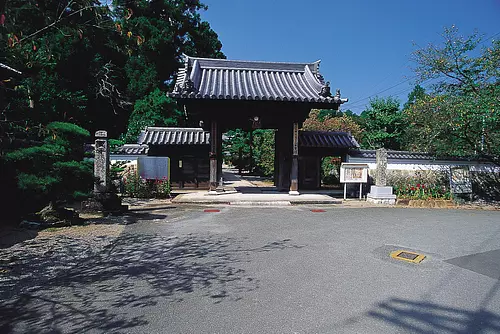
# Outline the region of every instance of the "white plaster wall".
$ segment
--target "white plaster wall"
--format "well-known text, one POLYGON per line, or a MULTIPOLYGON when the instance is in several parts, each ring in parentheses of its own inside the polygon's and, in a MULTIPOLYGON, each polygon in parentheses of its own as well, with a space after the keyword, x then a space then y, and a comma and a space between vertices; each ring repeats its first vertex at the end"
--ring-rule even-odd
MULTIPOLYGON (((500 173, 500 167, 493 164, 471 161, 448 161, 444 160, 436 161, 431 160, 389 159, 388 160, 387 170, 406 170, 410 171, 427 170, 433 170, 437 171, 442 170, 447 170, 451 167, 458 166, 469 166, 471 172, 491 172, 500 173)), ((364 163, 368 164, 370 170, 376 169, 376 164, 375 159, 367 159, 347 156, 347 162, 354 163, 364 163)))

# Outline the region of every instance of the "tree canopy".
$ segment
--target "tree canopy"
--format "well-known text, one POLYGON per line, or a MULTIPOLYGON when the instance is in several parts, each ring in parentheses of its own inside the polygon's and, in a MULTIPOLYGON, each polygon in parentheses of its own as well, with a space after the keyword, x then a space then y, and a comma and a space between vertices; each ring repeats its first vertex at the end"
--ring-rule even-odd
POLYGON ((477 155, 498 162, 500 152, 500 41, 488 41, 476 33, 469 36, 461 36, 457 28, 453 26, 444 30, 442 43, 438 45, 431 44, 414 52, 415 72, 420 82, 432 79, 434 83, 430 92, 422 95, 406 110, 411 126, 409 130, 413 139, 412 149, 434 152, 444 155, 472 156, 477 155))
POLYGON ((0 69, 0 164, 16 179, 18 190, 38 192, 46 185, 46 191, 57 188, 62 179, 52 178, 52 172, 37 168, 22 170, 18 166, 21 161, 35 161, 39 155, 53 153, 50 164, 75 171, 80 167, 66 161, 79 161, 77 156, 70 159, 59 151, 66 145, 49 143, 46 134, 57 123, 59 129, 69 129, 68 138, 79 137, 79 128, 92 133, 101 129, 107 130, 111 137, 123 136, 128 141, 135 142, 139 131, 146 125, 175 125, 183 122, 183 115, 172 100, 166 97, 165 92, 170 89, 183 53, 195 56, 223 58, 221 43, 209 24, 201 19, 199 12, 207 7, 197 0, 117 0, 111 1, 89 0, 9 0, 0 4, 0 61, 23 74, 0 69))
POLYGON ((405 116, 400 110, 400 102, 396 99, 390 96, 386 98, 381 98, 377 97, 370 100, 370 104, 368 108, 360 114, 360 122, 365 131, 363 139, 361 142, 363 147, 371 149, 386 148, 386 149, 399 150, 403 147, 403 136, 406 129, 406 121, 405 116))

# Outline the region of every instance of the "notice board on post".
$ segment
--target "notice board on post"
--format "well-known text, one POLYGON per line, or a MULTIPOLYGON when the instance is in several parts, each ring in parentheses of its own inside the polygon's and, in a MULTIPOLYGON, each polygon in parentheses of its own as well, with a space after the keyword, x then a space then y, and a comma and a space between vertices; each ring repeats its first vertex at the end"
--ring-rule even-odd
POLYGON ((138 159, 138 172, 141 178, 146 179, 165 179, 170 180, 170 158, 166 157, 158 157, 140 156, 138 159))
POLYGON ((368 165, 359 163, 342 163, 340 170, 340 183, 366 183, 368 180, 368 165))
POLYGON ((344 184, 344 200, 346 199, 347 187, 347 183, 359 183, 359 199, 362 200, 362 185, 368 181, 368 170, 369 166, 367 164, 355 163, 342 163, 340 169, 340 182, 344 184))

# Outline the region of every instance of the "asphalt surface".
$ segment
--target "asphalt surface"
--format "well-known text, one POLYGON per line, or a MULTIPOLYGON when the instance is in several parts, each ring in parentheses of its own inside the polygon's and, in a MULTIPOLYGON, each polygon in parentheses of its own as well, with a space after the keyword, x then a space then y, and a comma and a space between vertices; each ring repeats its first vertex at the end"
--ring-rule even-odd
POLYGON ((141 212, 137 222, 132 221, 113 245, 69 269, 65 268, 53 277, 38 281, 20 282, 0 302, 0 333, 27 333, 500 333, 500 216, 498 211, 408 209, 404 208, 355 208, 329 207, 323 212, 311 212, 312 207, 221 207, 219 212, 203 212, 204 207, 180 207, 141 212), (426 259, 419 265, 393 259, 388 254, 399 249, 426 254, 426 259))

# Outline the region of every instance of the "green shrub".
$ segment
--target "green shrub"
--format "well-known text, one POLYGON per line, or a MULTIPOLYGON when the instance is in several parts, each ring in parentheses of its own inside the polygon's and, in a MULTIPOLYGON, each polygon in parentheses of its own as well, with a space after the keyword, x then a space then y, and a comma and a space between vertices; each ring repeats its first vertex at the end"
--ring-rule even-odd
POLYGON ((123 194, 128 197, 141 198, 169 198, 171 193, 170 181, 166 179, 146 180, 141 178, 135 170, 132 170, 123 177, 123 194))
POLYGON ((321 179, 323 184, 327 185, 340 184, 340 173, 339 175, 341 160, 339 157, 329 157, 331 156, 322 158, 321 169, 321 179))
POLYGON ((390 171, 388 174, 387 184, 394 187, 394 192, 398 198, 405 199, 419 199, 423 200, 430 199, 450 199, 451 195, 449 187, 448 174, 442 171, 418 171, 414 172, 400 171, 390 171))

